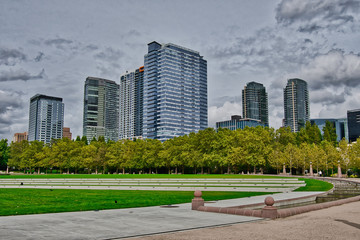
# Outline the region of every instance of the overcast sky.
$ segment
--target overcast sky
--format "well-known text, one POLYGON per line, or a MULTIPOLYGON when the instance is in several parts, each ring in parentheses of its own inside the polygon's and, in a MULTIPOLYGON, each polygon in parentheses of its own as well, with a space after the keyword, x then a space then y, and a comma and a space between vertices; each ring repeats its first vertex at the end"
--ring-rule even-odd
POLYGON ((13 133, 28 131, 29 103, 31 97, 39 93, 63 98, 65 105, 65 126, 70 127, 74 137, 82 133, 84 80, 89 76, 104 78, 118 82, 122 73, 142 66, 149 42, 172 43, 198 51, 208 61, 208 86, 209 126, 213 127, 216 121, 226 120, 235 114, 242 115, 241 92, 247 82, 254 81, 264 84, 268 92, 270 127, 279 128, 284 115, 283 104, 283 90, 288 78, 301 78, 309 83, 311 118, 344 118, 348 109, 360 109, 360 0, 354 0, 225 0, 221 1, 201 0, 117 0, 79 1, 75 0, 41 1, 0 0, 0 138, 12 139, 13 133))

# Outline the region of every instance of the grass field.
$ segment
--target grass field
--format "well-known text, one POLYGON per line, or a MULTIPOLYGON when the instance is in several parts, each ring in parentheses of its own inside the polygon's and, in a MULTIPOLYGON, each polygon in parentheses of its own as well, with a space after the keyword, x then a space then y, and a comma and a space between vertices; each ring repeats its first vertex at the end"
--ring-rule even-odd
MULTIPOLYGON (((192 202, 193 196, 193 192, 189 192, 179 191, 175 192, 165 191, 127 191, 105 190, 70 190, 56 189, 52 190, 46 189, 0 189, 0 216, 47 213, 76 211, 97 210, 127 208, 166 205, 192 202)), ((262 195, 270 193, 252 192, 203 192, 203 197, 205 201, 210 201, 262 195)))
MULTIPOLYGON (((190 202, 193 197, 193 192, 183 191, 141 191, 135 190, 131 191, 125 190, 92 190, 38 189, 0 189, 0 216, 47 213, 77 211, 112 209, 153 206, 184 203, 190 202)), ((141 175, 2 175, 1 178, 16 178, 20 179, 27 178, 130 178, 228 178, 278 178, 280 177, 256 175, 166 175, 145 174, 141 175)), ((271 193, 255 192, 216 192, 204 191, 203 194, 204 201, 210 201, 254 196, 267 194, 271 193)), ((296 190, 297 191, 326 191, 332 189, 332 184, 314 179, 299 178, 299 180, 304 180, 307 185, 296 190)))
POLYGON ((298 179, 301 180, 305 181, 306 185, 305 187, 301 187, 295 190, 296 191, 327 191, 333 188, 333 185, 330 183, 314 179, 300 178, 298 179))

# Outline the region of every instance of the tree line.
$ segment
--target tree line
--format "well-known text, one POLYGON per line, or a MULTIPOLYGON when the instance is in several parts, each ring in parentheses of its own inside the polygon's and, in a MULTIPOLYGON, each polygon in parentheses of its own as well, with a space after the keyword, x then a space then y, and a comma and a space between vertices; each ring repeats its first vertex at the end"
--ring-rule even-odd
POLYGON ((271 173, 275 174, 282 172, 284 166, 291 174, 305 174, 309 169, 311 163, 315 172, 321 171, 326 175, 335 174, 339 163, 345 173, 349 168, 356 173, 360 167, 360 141, 351 145, 344 140, 337 143, 335 129, 329 124, 325 125, 322 136, 318 127, 309 123, 297 133, 291 132, 290 128, 281 128, 276 130, 266 127, 247 128, 233 131, 226 129, 215 130, 210 128, 162 142, 153 139, 133 140, 105 141, 103 137, 92 139, 89 144, 86 137, 78 137, 73 141, 66 138, 54 140, 48 145, 38 141, 31 141, 13 142, 8 145, 7 140, 0 140, 0 166, 3 170, 7 165, 11 171, 37 172, 38 173, 56 169, 62 173, 189 173, 271 173))

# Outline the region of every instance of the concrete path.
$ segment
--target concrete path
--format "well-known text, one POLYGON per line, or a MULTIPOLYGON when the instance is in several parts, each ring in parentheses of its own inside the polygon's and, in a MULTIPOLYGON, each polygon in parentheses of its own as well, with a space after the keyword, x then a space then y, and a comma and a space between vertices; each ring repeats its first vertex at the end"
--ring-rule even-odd
MULTIPOLYGON (((180 204, 173 208, 155 207, 94 211, 46 214, 0 217, 0 239, 10 239, 14 240, 21 239, 113 239, 171 232, 208 227, 222 226, 261 220, 261 218, 203 212, 197 211, 192 211, 190 203, 186 204, 180 204)), ((257 196, 255 197, 229 200, 218 201, 212 204, 219 206, 250 204, 264 201, 266 196, 257 196)), ((305 196, 315 193, 294 192, 292 193, 283 193, 271 195, 276 199, 282 199, 305 196)))

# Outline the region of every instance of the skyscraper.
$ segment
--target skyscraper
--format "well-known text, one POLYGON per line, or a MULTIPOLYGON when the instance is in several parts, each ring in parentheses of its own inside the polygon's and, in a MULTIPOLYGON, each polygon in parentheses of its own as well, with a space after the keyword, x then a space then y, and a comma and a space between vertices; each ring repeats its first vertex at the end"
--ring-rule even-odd
POLYGON ((144 67, 141 67, 132 72, 128 72, 120 77, 120 118, 119 139, 131 139, 135 137, 141 137, 142 135, 143 106, 143 79, 144 67))
POLYGON ((349 110, 347 111, 348 129, 348 133, 349 141, 352 142, 357 141, 357 140, 360 136, 360 109, 356 109, 354 110, 349 110))
POLYGON ((104 136, 105 140, 110 140, 117 141, 119 137, 119 85, 113 81, 94 77, 88 77, 85 82, 84 93, 84 104, 83 127, 83 135, 87 137, 88 141, 94 138, 104 136))
POLYGON ((148 44, 148 52, 145 56, 143 117, 143 137, 157 139, 163 141, 175 137, 198 131, 207 127, 207 63, 198 52, 170 43, 162 45, 156 42, 152 42, 148 44))
POLYGON ((268 99, 265 87, 261 83, 251 82, 246 85, 242 91, 242 98, 243 114, 243 118, 248 119, 253 119, 260 120, 265 126, 269 126, 268 107, 268 99))
POLYGON ((30 99, 29 121, 29 125, 28 140, 31 141, 37 140, 45 143, 49 143, 53 139, 61 139, 63 135, 64 113, 64 105, 61 98, 37 94, 30 99))
POLYGON ((310 120, 309 97, 308 89, 307 88, 307 84, 304 80, 298 79, 288 79, 287 85, 284 89, 284 109, 285 119, 284 123, 286 127, 289 126, 292 132, 298 132, 301 128, 305 126, 306 122, 310 120))

